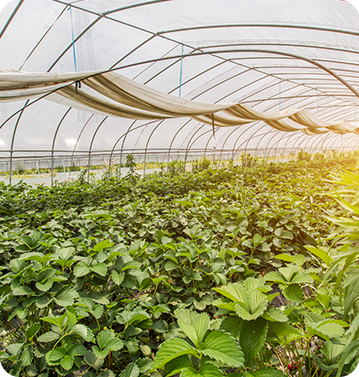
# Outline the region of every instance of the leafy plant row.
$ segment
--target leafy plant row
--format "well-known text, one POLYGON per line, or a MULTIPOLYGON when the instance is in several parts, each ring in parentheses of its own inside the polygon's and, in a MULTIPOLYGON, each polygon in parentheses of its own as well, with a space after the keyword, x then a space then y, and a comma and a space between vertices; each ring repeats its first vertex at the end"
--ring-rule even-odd
POLYGON ((49 377, 62 375, 124 377, 172 375, 191 376, 282 376, 288 374, 319 376, 339 376, 353 370, 357 364, 359 320, 357 302, 359 287, 356 278, 359 251, 350 232, 340 233, 342 228, 354 228, 348 212, 358 213, 356 195, 351 191, 340 192, 346 197, 338 201, 338 191, 330 197, 327 191, 353 184, 355 175, 345 177, 338 183, 328 182, 331 174, 355 169, 354 156, 337 156, 332 160, 307 160, 279 165, 253 163, 251 167, 235 166, 216 168, 206 165, 191 173, 180 173, 173 164, 169 173, 161 172, 140 180, 133 172, 121 179, 106 177, 100 181, 87 184, 83 181, 33 189, 23 183, 10 187, 1 185, 2 200, 0 207, 1 268, 0 285, 1 317, 3 324, 1 363, 12 375, 49 377), (333 244, 333 237, 339 237, 340 243, 333 244))

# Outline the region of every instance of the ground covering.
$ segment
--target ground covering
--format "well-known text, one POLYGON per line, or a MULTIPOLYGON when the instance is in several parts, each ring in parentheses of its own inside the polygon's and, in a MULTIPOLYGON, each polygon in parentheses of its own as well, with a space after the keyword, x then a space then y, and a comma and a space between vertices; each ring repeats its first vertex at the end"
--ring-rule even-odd
POLYGON ((22 182, 12 187, 0 185, 0 287, 1 319, 3 324, 1 362, 7 372, 17 376, 80 376, 125 377, 179 375, 183 377, 252 376, 345 376, 355 369, 359 355, 359 317, 358 312, 359 282, 357 278, 359 255, 357 230, 359 226, 356 188, 359 183, 356 154, 329 156, 299 154, 297 161, 278 164, 249 160, 247 166, 212 167, 206 160, 195 164, 193 172, 183 172, 183 163, 171 163, 169 172, 156 173, 140 179, 132 168, 127 176, 120 179, 107 176, 96 182, 86 183, 81 175, 78 181, 33 189, 22 182))

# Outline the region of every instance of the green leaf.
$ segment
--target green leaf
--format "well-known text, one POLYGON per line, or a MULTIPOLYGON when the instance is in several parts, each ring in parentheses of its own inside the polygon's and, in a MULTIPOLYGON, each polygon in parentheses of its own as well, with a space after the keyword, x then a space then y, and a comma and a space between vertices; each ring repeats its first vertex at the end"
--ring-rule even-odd
POLYGON ((263 368, 261 369, 260 369, 253 371, 250 372, 252 376, 257 377, 284 377, 288 376, 286 375, 281 371, 275 368, 263 368))
POLYGON ((270 306, 267 311, 263 314, 263 318, 267 319, 269 321, 281 322, 285 322, 288 321, 288 317, 280 310, 279 309, 272 306, 270 306))
POLYGON ((100 349, 104 349, 109 343, 113 338, 114 340, 114 334, 111 330, 105 329, 106 330, 102 330, 96 337, 97 343, 99 345, 100 349))
POLYGON ((142 354, 146 357, 150 356, 152 352, 151 348, 149 346, 145 345, 140 345, 140 347, 142 354))
POLYGON ((39 282, 39 281, 35 283, 36 288, 40 290, 41 291, 46 292, 52 287, 53 283, 53 279, 52 278, 48 278, 50 279, 47 279, 43 282, 39 282))
POLYGON ((160 333, 164 333, 168 331, 168 324, 167 322, 163 320, 160 320, 152 324, 152 329, 156 332, 160 333))
POLYGON ((98 359, 103 359, 108 355, 110 350, 106 347, 103 349, 99 349, 99 347, 97 346, 93 346, 92 349, 93 353, 95 354, 98 359))
POLYGON ((274 271, 267 273, 264 277, 267 281, 271 281, 279 283, 286 283, 286 281, 282 275, 278 272, 277 271, 274 271))
POLYGON ((69 354, 73 356, 81 356, 85 354, 87 350, 85 346, 78 344, 71 348, 69 354))
POLYGON ((25 343, 14 343, 6 346, 6 350, 10 352, 12 356, 13 355, 17 355, 20 350, 24 344, 25 343))
POLYGON ((330 338, 338 338, 342 336, 344 332, 344 330, 339 324, 333 323, 326 323, 322 324, 319 324, 317 327, 318 331, 319 331, 330 338))
POLYGON ((39 330, 41 326, 40 323, 36 322, 33 325, 26 330, 25 335, 28 340, 31 341, 34 336, 39 330))
POLYGON ((46 360, 54 362, 59 360, 66 355, 66 349, 63 347, 59 347, 46 353, 46 360))
POLYGON ((195 312, 188 310, 183 309, 181 310, 176 310, 175 315, 178 320, 178 324, 182 330, 195 345, 199 349, 208 328, 210 320, 208 314, 204 313, 199 314, 195 312))
POLYGON ((84 262, 79 262, 75 267, 73 272, 74 272, 75 277, 81 277, 87 275, 91 271, 88 265, 84 262))
POLYGON ((178 338, 174 338, 164 341, 166 342, 162 343, 155 357, 151 370, 152 371, 162 367, 169 362, 174 359, 183 355, 192 355, 198 357, 197 352, 194 347, 193 347, 183 339, 178 338))
POLYGON ((309 245, 305 245, 307 246, 304 246, 309 252, 316 256, 324 262, 327 266, 328 268, 331 263, 332 263, 333 259, 329 256, 328 251, 325 250, 320 248, 309 245))
POLYGON ((221 325, 220 329, 225 331, 231 334, 234 338, 238 338, 240 334, 242 319, 234 315, 228 315, 223 321, 221 325))
POLYGON ((246 366, 250 366, 251 362, 254 358, 260 351, 265 342, 267 334, 268 328, 268 324, 266 320, 262 318, 258 318, 257 320, 253 321, 243 321, 240 336, 240 345, 245 357, 245 362, 246 366))
POLYGON ((43 334, 38 337, 37 336, 37 341, 44 343, 48 343, 56 340, 60 338, 60 334, 50 331, 43 334))
POLYGON ((52 298, 45 294, 46 295, 39 296, 36 301, 36 306, 39 308, 43 308, 50 304, 52 302, 52 298))
POLYGON ((204 363, 204 364, 200 369, 198 372, 192 368, 184 368, 181 374, 181 377, 222 377, 223 375, 222 371, 217 367, 209 363, 204 363))
POLYGON ((304 296, 303 292, 300 286, 296 284, 291 284, 283 290, 283 294, 288 300, 296 302, 301 302, 299 301, 303 300, 304 296))
POLYGON ((339 363, 336 377, 340 377, 345 364, 349 363, 357 353, 359 348, 359 340, 356 340, 351 343, 347 345, 340 359, 339 363))
POLYGON ((240 283, 232 283, 227 285, 219 288, 213 288, 215 291, 230 299, 235 302, 246 302, 247 298, 247 293, 240 283))
POLYGON ((127 365, 125 369, 120 375, 120 377, 138 377, 140 373, 139 367, 134 363, 132 362, 127 365))
POLYGON ((201 352, 205 355, 215 359, 226 364, 231 367, 235 367, 239 368, 243 366, 244 359, 243 354, 238 344, 232 336, 227 333, 220 331, 212 331, 206 338, 203 344, 203 348, 201 352))
POLYGON ((70 287, 65 287, 58 292, 54 298, 55 302, 60 306, 65 307, 69 306, 73 306, 74 302, 74 298, 78 297, 78 292, 74 289, 70 287))
POLYGON ((80 336, 86 341, 91 341, 93 338, 93 334, 91 330, 86 326, 82 324, 76 324, 71 330, 70 334, 76 334, 80 336))
POLYGON ((124 344, 123 341, 117 338, 113 338, 115 339, 111 339, 106 346, 110 351, 117 351, 123 348, 124 344))
POLYGON ((164 368, 166 373, 166 376, 169 377, 179 373, 185 368, 192 368, 193 366, 191 361, 190 360, 188 355, 185 355, 178 357, 167 363, 164 368))
POLYGON ((115 270, 112 270, 111 272, 111 276, 113 280, 116 285, 120 285, 124 279, 125 275, 125 272, 120 272, 120 273, 115 270))
POLYGON ((108 248, 112 247, 115 244, 108 240, 103 240, 96 244, 93 248, 94 251, 99 252, 100 252, 105 249, 108 248))
POLYGON ((21 286, 13 289, 12 292, 15 296, 22 296, 33 295, 36 293, 28 286, 21 286))
POLYGON ((263 314, 267 306, 267 301, 262 301, 255 309, 252 313, 247 310, 240 304, 236 304, 235 306, 235 310, 238 316, 243 319, 249 321, 257 318, 263 314))
POLYGON ((96 273, 102 276, 106 276, 107 272, 107 267, 105 263, 98 263, 90 267, 91 270, 96 273))
POLYGON ((28 366, 32 364, 33 358, 33 353, 32 346, 29 346, 25 348, 21 354, 20 359, 22 362, 22 366, 28 366))
POLYGON ((60 361, 61 366, 66 370, 70 370, 72 368, 74 361, 74 357, 70 355, 65 355, 60 361))
POLYGON ((104 307, 101 305, 95 305, 93 309, 90 308, 89 310, 92 315, 97 319, 101 318, 102 315, 104 311, 104 307))

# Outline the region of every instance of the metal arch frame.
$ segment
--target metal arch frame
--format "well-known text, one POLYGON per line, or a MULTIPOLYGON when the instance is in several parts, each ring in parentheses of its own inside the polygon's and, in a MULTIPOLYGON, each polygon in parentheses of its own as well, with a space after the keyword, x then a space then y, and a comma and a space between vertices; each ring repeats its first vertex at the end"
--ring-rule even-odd
POLYGON ((322 135, 320 134, 316 135, 314 135, 310 137, 306 143, 304 144, 303 149, 306 150, 308 149, 306 148, 309 148, 309 152, 313 147, 308 147, 308 146, 309 142, 315 140, 313 139, 319 138, 317 137, 322 135))
MULTIPOLYGON (((77 37, 79 38, 88 30, 86 29, 77 37)), ((149 2, 144 4, 146 4, 146 5, 154 2, 149 2)), ((270 25, 273 27, 277 27, 277 25, 270 25)), ((331 30, 336 32, 339 30, 331 30)), ((342 82, 344 81, 338 80, 341 81, 344 85, 346 84, 342 82)), ((60 56, 59 58, 60 60, 62 56, 60 56)), ((228 27, 228 25, 225 26, 228 27)), ((221 51, 220 51, 221 53, 223 52, 221 51)), ((214 26, 217 27, 219 26, 214 26)), ((317 29, 319 28, 314 28, 317 29)), ((158 2, 157 0, 156 2, 158 2)), ((137 4, 136 6, 138 6, 137 4)), ((241 26, 243 26, 242 24, 241 26)), ((137 47, 139 47, 138 45, 137 47)), ((273 53, 272 51, 271 53, 273 53)), ((158 61, 157 59, 156 61, 158 61)), ((330 73, 329 71, 328 73, 330 73)))
POLYGON ((309 153, 313 154, 316 149, 317 152, 315 153, 320 153, 318 152, 323 150, 322 149, 320 146, 322 139, 326 139, 321 136, 323 135, 317 135, 318 139, 319 139, 317 144, 315 144, 313 143, 312 147, 309 152, 309 153))
POLYGON ((172 145, 173 145, 175 139, 180 132, 182 130, 193 120, 191 119, 190 119, 182 125, 177 131, 172 139, 168 150, 167 163, 167 173, 169 170, 170 154, 172 149, 172 145))
MULTIPOLYGON (((357 148, 358 148, 357 142, 358 144, 358 139, 357 138, 353 138, 353 140, 350 144, 350 146, 354 143, 356 143, 356 149, 357 148)), ((355 147, 349 147, 352 149, 355 148, 355 147)), ((354 135, 357 136, 359 135, 354 135)))
MULTIPOLYGON (((244 86, 243 86, 237 90, 230 93, 226 96, 217 101, 219 101, 224 99, 229 95, 231 95, 236 92, 243 89, 247 86, 251 85, 252 83, 252 82, 248 84, 247 84, 244 86)), ((261 90, 262 89, 258 89, 247 96, 247 98, 260 92, 261 90)), ((207 142, 205 149, 205 156, 209 142, 214 135, 212 134, 207 142)), ((263 79, 268 78, 268 76, 264 76, 254 81, 256 82, 260 81, 263 79)), ((277 85, 277 83, 273 83, 273 84, 267 86, 266 89, 270 88, 277 85)), ((237 128, 235 129, 238 129, 238 125, 237 128)), ((245 96, 244 98, 246 98, 245 96)))
POLYGON ((24 2, 24 0, 19 0, 18 4, 17 5, 13 11, 9 18, 2 29, 0 33, 0 40, 11 23, 16 14, 24 2))
MULTIPOLYGON (((292 140, 293 136, 297 135, 298 136, 300 131, 294 131, 296 132, 289 133, 287 140, 284 145, 283 148, 285 151, 287 148, 287 146, 291 138, 292 140)), ((293 155, 292 150, 288 151, 288 155, 293 155)))
MULTIPOLYGON (((260 124, 260 121, 256 121, 247 128, 243 132, 238 135, 233 145, 232 150, 232 158, 233 162, 235 159, 235 155, 237 151, 236 148, 237 143, 240 139, 243 134, 258 125, 259 122, 260 124)), ((257 130, 255 130, 250 136, 250 138, 254 138, 253 137, 257 132, 257 130)), ((248 139, 246 139, 245 141, 246 143, 248 139)), ((244 143, 240 144, 243 145, 243 144, 244 143)), ((262 126, 261 129, 263 128, 262 126)))
POLYGON ((269 139, 267 143, 264 148, 266 152, 265 155, 265 157, 266 161, 269 157, 269 153, 267 152, 267 148, 268 148, 270 143, 274 138, 275 137, 281 134, 283 132, 279 130, 277 130, 277 133, 273 135, 273 137, 269 139))
POLYGON ((165 120, 162 120, 157 123, 157 124, 153 129, 150 134, 147 140, 146 146, 145 147, 144 158, 144 162, 143 175, 145 175, 146 169, 146 163, 147 151, 148 145, 154 133, 157 129, 164 121, 165 120))
MULTIPOLYGON (((182 54, 183 58, 188 57, 195 57, 205 55, 221 54, 232 53, 239 52, 237 53, 245 52, 264 53, 264 54, 285 56, 286 57, 305 61, 313 65, 326 72, 338 80, 358 98, 359 98, 359 92, 350 84, 344 79, 331 70, 315 60, 300 55, 284 52, 267 50, 263 49, 234 49, 232 50, 225 50, 206 52, 197 52, 194 54, 189 54, 183 55, 182 54)), ((181 57, 181 54, 176 56, 166 57, 165 58, 151 59, 145 61, 129 64, 116 68, 117 69, 122 69, 144 64, 161 61, 163 60, 174 59, 181 57)))
MULTIPOLYGON (((9 175, 9 183, 11 186, 12 180, 12 162, 14 150, 13 149, 16 133, 19 123, 24 111, 24 107, 26 106, 29 101, 30 100, 27 100, 22 110, 19 114, 18 118, 16 122, 12 136, 11 144, 10 149, 10 163, 9 170, 10 168, 9 175)), ((0 128, 4 125, 2 124, 0 128)))
MULTIPOLYGON (((231 131, 233 132, 229 132, 229 134, 224 142, 222 146, 222 150, 223 149, 225 148, 225 144, 226 144, 229 138, 236 130, 231 131)), ((290 89, 296 88, 301 85, 299 84, 298 84, 294 87, 290 89)), ((259 102, 257 103, 262 103, 265 101, 263 100, 259 102)), ((289 97, 291 98, 288 98, 288 100, 291 99, 293 99, 293 97, 289 97)), ((249 126, 248 130, 250 128, 249 126)), ((305 90, 304 93, 306 92, 305 90)), ((289 88, 288 90, 290 90, 289 88)), ((309 88, 308 90, 310 90, 309 88)))
MULTIPOLYGON (((269 155, 275 145, 274 152, 274 156, 276 159, 277 155, 277 151, 279 148, 279 143, 284 140, 293 136, 293 133, 286 133, 283 137, 278 140, 270 149, 268 152, 269 155)), ((294 132, 296 132, 295 130, 294 132)))
POLYGON ((302 133, 299 131, 295 133, 292 135, 297 137, 295 138, 293 143, 291 147, 291 152, 294 156, 297 152, 296 151, 296 146, 295 148, 296 142, 300 139, 301 139, 306 136, 306 135, 302 133))
MULTIPOLYGON (((256 135, 251 138, 252 140, 263 135, 263 138, 266 134, 267 135, 273 132, 277 132, 277 130, 273 129, 272 128, 269 132, 265 132, 261 134, 256 135)), ((233 155, 234 156, 237 154, 241 147, 243 145, 248 141, 246 140, 244 141, 238 146, 236 150, 234 150, 233 155)), ((232 159, 235 160, 234 158, 232 159)))
MULTIPOLYGON (((184 168, 186 167, 188 152, 190 148, 189 147, 191 142, 194 137, 204 126, 204 124, 201 125, 203 126, 198 127, 196 131, 193 134, 189 140, 187 144, 185 151, 184 168)), ((194 142, 198 140, 198 138, 197 137, 191 145, 192 146, 194 142)), ((201 134, 199 137, 200 137, 203 135, 201 134)))
MULTIPOLYGON (((112 163, 112 157, 115 149, 118 143, 121 139, 122 137, 126 137, 127 135, 130 131, 132 127, 136 122, 136 120, 135 119, 127 129, 126 132, 121 135, 116 141, 113 146, 111 150, 109 161, 109 170, 110 172, 110 167, 112 163)), ((119 170, 119 174, 121 174, 122 157, 120 160, 119 170)), ((123 147, 122 145, 121 151, 121 155, 122 155, 122 151, 123 147)))
MULTIPOLYGON (((252 136, 252 137, 258 132, 264 128, 268 127, 269 126, 265 123, 264 124, 262 127, 258 128, 258 129, 252 136)), ((246 143, 245 150, 244 148, 244 153, 246 153, 247 149, 250 139, 248 139, 246 143)), ((275 106, 273 105, 269 107, 267 107, 267 111, 269 109, 271 109, 275 106)), ((302 102, 304 99, 300 100, 298 100, 298 102, 302 102)), ((291 90, 292 88, 288 89, 286 90, 291 90)))
MULTIPOLYGON (((275 149, 275 156, 277 155, 277 151, 279 143, 280 143, 281 139, 276 143, 277 145, 277 147, 275 149)), ((298 102, 300 102, 304 100, 303 98, 303 100, 299 100, 298 102)), ((332 101, 335 99, 330 99, 330 101, 332 101)), ((270 151, 268 153, 271 151, 272 147, 271 147, 270 151)), ((327 99, 327 97, 323 98, 326 99, 327 99)), ((323 136, 321 135, 316 135, 319 136, 323 136)))
POLYGON ((308 138, 311 138, 312 136, 313 135, 308 135, 301 133, 303 134, 299 135, 298 139, 296 139, 293 145, 294 150, 294 154, 298 154, 302 147, 301 146, 304 141, 308 138), (296 143, 299 140, 301 140, 301 145, 300 145, 297 147, 295 147, 296 143))
MULTIPOLYGON (((71 154, 70 167, 72 167, 73 162, 73 158, 78 145, 78 144, 83 132, 91 120, 95 113, 92 113, 81 129, 81 130, 78 136, 75 144, 71 154)), ((69 176, 71 176, 71 170, 70 168, 69 176)))
POLYGON ((99 124, 96 129, 91 140, 90 147, 88 153, 88 169, 87 178, 87 182, 89 182, 90 173, 91 155, 93 143, 95 139, 97 133, 100 128, 108 118, 108 116, 106 116, 99 124))
POLYGON ((64 120, 71 110, 72 108, 70 107, 62 117, 55 131, 52 143, 51 152, 51 188, 53 185, 53 181, 54 175, 53 177, 54 159, 54 148, 58 132, 61 125, 64 120))
MULTIPOLYGON (((57 17, 55 20, 42 36, 34 47, 25 59, 21 66, 20 66, 19 70, 21 70, 26 63, 37 48, 46 36, 50 31, 66 10, 68 6, 67 4, 57 17)), ((25 0, 21 0, 23 1, 25 0)))
MULTIPOLYGON (((239 91, 239 90, 243 90, 246 87, 253 84, 254 83, 252 82, 243 86, 235 91, 233 91, 226 96, 217 101, 219 101, 224 99, 228 96, 239 91)), ((214 135, 215 134, 212 134, 207 142, 204 155, 206 156, 206 153, 209 142, 214 135)), ((260 92, 261 90, 262 89, 258 89, 247 96, 247 98, 252 95, 254 95, 260 92)), ((255 82, 261 81, 263 79, 268 78, 268 76, 263 76, 253 82, 255 82)), ((266 89, 270 88, 277 85, 277 83, 274 83, 266 87, 266 89)), ((244 98, 246 98, 245 96, 244 98)))
POLYGON ((355 137, 355 135, 344 135, 345 139, 343 137, 342 144, 342 151, 344 152, 348 152, 350 148, 349 149, 349 144, 353 141, 353 137, 355 137))
POLYGON ((340 48, 331 46, 321 45, 317 46, 315 45, 296 43, 278 43, 272 42, 264 43, 258 42, 250 43, 238 43, 230 44, 216 45, 200 46, 196 49, 202 50, 214 48, 218 48, 238 46, 270 46, 293 47, 297 47, 305 49, 321 49, 339 52, 343 52, 351 54, 358 54, 358 51, 344 48, 340 48))
POLYGON ((332 135, 334 136, 330 135, 332 136, 331 139, 332 143, 330 145, 328 142, 328 148, 332 148, 332 145, 337 142, 338 136, 340 141, 340 136, 342 135, 334 134, 332 135))
MULTIPOLYGON (((233 91, 226 96, 219 100, 219 101, 222 100, 228 96, 233 94, 239 91, 239 90, 243 90, 246 87, 251 85, 255 82, 258 82, 264 79, 267 79, 268 77, 269 76, 264 76, 259 78, 253 82, 249 83, 234 91, 233 91)), ((263 89, 259 89, 257 90, 251 93, 251 94, 247 96, 247 98, 252 95, 254 95, 260 92, 263 89)), ((213 133, 210 137, 210 138, 207 143, 205 150, 205 155, 206 153, 207 147, 210 140, 213 136, 213 133)), ((266 87, 266 89, 270 88, 278 84, 274 83, 266 87)), ((231 134, 237 130, 242 126, 234 126, 235 128, 231 134)), ((245 96, 244 98, 246 98, 245 96)))

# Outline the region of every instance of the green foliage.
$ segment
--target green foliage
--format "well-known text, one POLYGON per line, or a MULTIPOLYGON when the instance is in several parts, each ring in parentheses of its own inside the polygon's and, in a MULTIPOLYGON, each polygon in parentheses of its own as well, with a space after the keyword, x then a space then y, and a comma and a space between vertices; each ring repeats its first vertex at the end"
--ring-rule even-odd
POLYGON ((201 375, 205 376, 210 375, 219 376, 223 375, 219 368, 214 366, 211 360, 219 362, 227 367, 241 368, 243 365, 243 354, 238 343, 228 333, 217 330, 209 331, 210 317, 205 313, 200 314, 184 309, 175 311, 179 327, 194 345, 194 347, 184 339, 176 338, 167 340, 162 344, 157 353, 152 366, 152 370, 164 368, 171 362, 166 371, 171 375, 178 373, 182 376, 192 376, 201 375), (198 367, 187 357, 190 356, 199 359, 199 363, 198 367))
POLYGON ((279 164, 256 164, 215 169, 205 161, 192 172, 185 172, 183 162, 174 162, 169 169, 140 179, 135 174, 135 163, 130 161, 132 173, 122 179, 107 177, 84 184, 85 178, 49 188, 42 186, 32 189, 24 183, 10 187, 0 183, 0 319, 4 329, 1 342, 0 360, 5 369, 15 376, 55 376, 75 374, 87 376, 157 377, 156 368, 166 375, 199 376, 245 375, 272 376, 283 375, 280 370, 303 377, 305 369, 317 377, 351 373, 358 360, 359 311, 358 258, 356 219, 358 198, 354 189, 359 179, 349 172, 336 182, 328 182, 329 175, 356 168, 341 156, 331 160, 316 159, 279 164))

